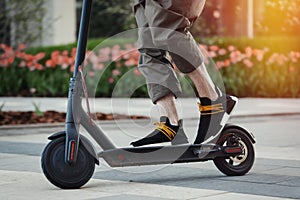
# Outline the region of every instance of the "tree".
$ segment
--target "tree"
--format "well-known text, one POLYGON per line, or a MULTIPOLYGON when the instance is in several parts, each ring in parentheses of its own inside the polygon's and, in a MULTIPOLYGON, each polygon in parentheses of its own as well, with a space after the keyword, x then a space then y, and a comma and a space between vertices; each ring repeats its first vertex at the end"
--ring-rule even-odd
POLYGON ((264 0, 263 8, 259 14, 261 18, 257 20, 255 24, 256 33, 259 35, 287 35, 292 36, 290 35, 298 36, 300 32, 300 0, 264 0))
POLYGON ((0 0, 1 7, 0 8, 0 43, 4 43, 12 45, 17 45, 17 43, 25 43, 29 45, 40 39, 41 37, 43 27, 45 8, 44 6, 45 0, 22 0, 24 1, 16 0, 0 0))
MULTIPOLYGON (((105 37, 111 36, 131 28, 135 28, 135 24, 134 17, 132 11, 131 4, 131 0, 115 0, 111 1, 103 0, 94 0, 92 7, 91 22, 89 36, 90 38, 105 37)), ((77 20, 79 24, 79 22, 81 9, 78 9, 77 16, 77 20)), ((81 3, 83 1, 77 1, 81 3)))
POLYGON ((239 36, 247 36, 247 0, 207 0, 203 11, 196 23, 193 30, 194 35, 203 37, 218 36, 232 36, 230 37, 239 36))
MULTIPOLYGON (((193 30, 193 33, 198 36, 234 36, 247 36, 247 0, 207 0, 206 3, 205 8, 199 19, 197 20, 193 30)), ((298 36, 300 32, 300 0, 254 0, 254 28, 255 36, 270 36, 275 35, 298 36)))

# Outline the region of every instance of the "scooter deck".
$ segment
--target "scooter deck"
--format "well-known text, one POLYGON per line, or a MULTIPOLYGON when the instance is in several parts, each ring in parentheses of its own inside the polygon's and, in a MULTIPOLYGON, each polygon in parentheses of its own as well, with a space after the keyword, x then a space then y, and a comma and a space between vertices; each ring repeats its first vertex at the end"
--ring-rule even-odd
POLYGON ((101 152, 98 156, 103 158, 110 166, 114 167, 137 166, 144 165, 167 164, 177 163, 192 162, 199 162, 203 161, 212 160, 218 157, 226 157, 239 155, 243 152, 241 148, 236 146, 230 147, 225 147, 217 145, 211 144, 187 144, 185 145, 163 146, 135 147, 136 148, 121 148, 108 150, 101 152))

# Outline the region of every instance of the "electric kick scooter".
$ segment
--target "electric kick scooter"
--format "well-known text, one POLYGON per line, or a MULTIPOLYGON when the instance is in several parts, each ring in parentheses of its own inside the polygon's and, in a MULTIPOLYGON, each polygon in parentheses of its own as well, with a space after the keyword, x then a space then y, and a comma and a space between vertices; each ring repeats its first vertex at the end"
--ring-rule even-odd
POLYGON ((85 55, 92 0, 83 0, 83 4, 77 48, 74 72, 69 85, 68 101, 65 130, 52 135, 47 139, 51 140, 44 149, 41 160, 43 172, 48 180, 57 187, 64 189, 72 189, 79 188, 88 182, 94 172, 95 164, 99 165, 99 158, 103 158, 111 167, 118 167, 177 163, 198 162, 212 160, 218 169, 225 174, 229 176, 237 176, 246 174, 251 168, 254 162, 255 156, 253 144, 255 143, 254 136, 247 130, 239 126, 231 124, 226 124, 220 134, 220 136, 209 144, 187 144, 163 146, 134 147, 120 148, 116 147, 112 142, 94 122, 91 118, 88 105, 88 113, 86 113, 82 107, 82 97, 84 92, 88 103, 86 87, 81 65, 85 59, 85 55), (79 133, 79 128, 81 124, 103 150, 97 153, 94 147, 90 141, 84 136, 79 133))

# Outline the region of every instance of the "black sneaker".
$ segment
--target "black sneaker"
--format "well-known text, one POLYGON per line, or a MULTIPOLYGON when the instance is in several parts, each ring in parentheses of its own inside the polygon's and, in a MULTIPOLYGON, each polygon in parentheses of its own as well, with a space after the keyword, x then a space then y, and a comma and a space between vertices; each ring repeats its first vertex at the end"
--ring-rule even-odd
POLYGON ((183 130, 183 128, 182 120, 178 121, 179 126, 172 126, 168 118, 164 116, 160 117, 160 122, 155 123, 157 126, 155 130, 147 136, 137 141, 130 143, 135 147, 142 146, 144 145, 168 142, 172 141, 172 145, 177 145, 181 144, 188 143, 187 137, 186 136, 183 130))
POLYGON ((200 98, 200 103, 198 103, 199 109, 201 113, 197 136, 195 142, 193 143, 197 144, 200 144, 205 142, 206 141, 210 141, 218 135, 227 122, 232 111, 238 101, 236 97, 228 95, 224 95, 220 97, 215 101, 211 101, 210 99, 206 98, 200 98))

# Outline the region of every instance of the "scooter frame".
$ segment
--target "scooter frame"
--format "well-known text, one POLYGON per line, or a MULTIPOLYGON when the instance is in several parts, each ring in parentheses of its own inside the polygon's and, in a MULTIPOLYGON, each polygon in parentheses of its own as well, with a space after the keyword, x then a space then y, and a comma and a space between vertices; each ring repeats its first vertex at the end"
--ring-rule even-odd
MULTIPOLYGON (((197 162, 211 160, 221 157, 227 158, 237 156, 243 153, 243 148, 239 146, 224 146, 215 144, 187 144, 167 146, 130 147, 123 148, 119 148, 110 140, 99 126, 93 121, 88 113, 82 108, 82 98, 85 87, 85 82, 81 66, 84 61, 85 57, 88 31, 91 12, 92 0, 83 0, 82 12, 78 40, 74 71, 69 86, 67 112, 66 118, 65 131, 59 132, 54 134, 49 137, 51 141, 65 136, 65 164, 71 166, 76 164, 80 142, 85 148, 95 159, 95 163, 99 165, 99 158, 103 158, 111 167, 117 167, 162 164, 173 163, 192 162, 197 162), (79 133, 79 127, 82 125, 104 151, 97 152, 91 142, 84 136, 79 133)), ((249 139, 252 144, 255 143, 254 136, 247 130, 239 126, 231 124, 226 124, 222 131, 231 130, 237 130, 243 133, 249 139)))

